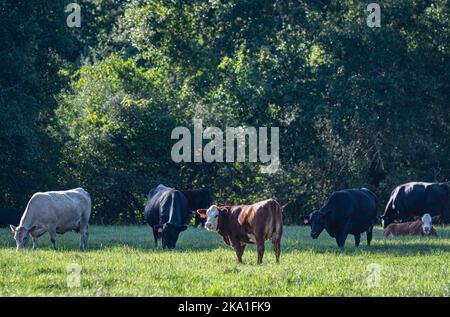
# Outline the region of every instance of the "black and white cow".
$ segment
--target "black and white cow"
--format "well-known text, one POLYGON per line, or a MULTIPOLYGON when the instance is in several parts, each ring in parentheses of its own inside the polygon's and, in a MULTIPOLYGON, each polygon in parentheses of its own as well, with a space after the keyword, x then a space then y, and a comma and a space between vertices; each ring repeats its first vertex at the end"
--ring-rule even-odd
POLYGON ((425 213, 429 213, 432 216, 441 216, 442 221, 449 224, 450 218, 449 202, 450 194, 449 185, 445 183, 410 182, 396 187, 392 192, 389 200, 386 206, 385 211, 381 218, 384 229, 395 220, 400 222, 407 221, 414 216, 422 217, 425 213))
POLYGON ((146 205, 144 214, 146 222, 152 227, 156 247, 159 239, 161 238, 162 242, 162 247, 171 249, 175 248, 180 232, 181 232, 187 229, 186 223, 190 218, 191 214, 189 211, 187 199, 180 191, 170 188, 160 184, 149 192, 147 205, 146 205))

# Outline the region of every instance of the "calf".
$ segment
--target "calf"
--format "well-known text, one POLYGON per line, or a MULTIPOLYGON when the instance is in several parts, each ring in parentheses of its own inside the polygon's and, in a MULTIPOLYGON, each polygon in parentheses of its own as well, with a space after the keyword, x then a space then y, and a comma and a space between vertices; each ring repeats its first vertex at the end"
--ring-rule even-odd
POLYGON ((273 199, 269 199, 252 205, 222 206, 211 205, 205 214, 204 210, 198 210, 206 219, 205 228, 209 231, 215 231, 221 235, 226 244, 232 246, 235 250, 238 262, 242 264, 242 257, 246 244, 251 244, 256 243, 258 256, 257 264, 261 264, 265 248, 264 244, 266 240, 272 240, 277 263, 279 262, 280 250, 280 245, 283 227, 282 220, 282 210, 278 203, 273 199))
POLYGON ((422 218, 412 222, 398 223, 391 223, 384 231, 384 236, 389 237, 399 236, 404 235, 418 235, 425 236, 423 235, 437 236, 437 232, 435 230, 432 226, 432 218, 429 214, 425 214, 422 218))

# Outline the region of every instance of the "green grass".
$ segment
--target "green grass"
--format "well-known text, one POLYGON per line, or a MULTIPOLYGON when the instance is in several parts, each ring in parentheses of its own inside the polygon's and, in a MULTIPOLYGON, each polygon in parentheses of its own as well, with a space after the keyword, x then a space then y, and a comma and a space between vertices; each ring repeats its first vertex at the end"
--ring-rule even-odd
POLYGON ((180 236, 177 250, 169 251, 153 248, 153 238, 148 226, 91 226, 89 252, 78 252, 78 234, 70 233, 58 237, 59 251, 52 251, 47 234, 40 238, 40 250, 32 251, 29 245, 24 252, 16 252, 15 243, 7 229, 0 229, 0 295, 7 296, 255 296, 450 296, 450 229, 438 227, 439 238, 404 237, 393 240, 383 238, 381 229, 377 228, 372 246, 367 248, 364 235, 359 249, 355 248, 352 235, 348 238, 344 251, 339 251, 334 241, 324 231, 317 241, 310 239, 308 227, 286 227, 282 242, 281 264, 276 265, 269 241, 262 265, 256 266, 256 252, 254 246, 248 247, 244 254, 244 264, 237 264, 234 251, 223 243, 220 237, 203 229, 190 228, 180 236), (67 288, 67 265, 75 262, 82 267, 80 288, 67 288), (371 264, 380 268, 379 284, 369 284, 371 264))

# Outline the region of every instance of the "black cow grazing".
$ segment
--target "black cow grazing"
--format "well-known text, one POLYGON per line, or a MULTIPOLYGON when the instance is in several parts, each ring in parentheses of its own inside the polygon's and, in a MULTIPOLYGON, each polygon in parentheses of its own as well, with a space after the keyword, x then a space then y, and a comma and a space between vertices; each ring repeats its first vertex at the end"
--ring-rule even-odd
POLYGON ((23 211, 13 208, 0 208, 0 227, 3 227, 11 225, 16 226, 20 223, 21 218, 23 214, 23 211))
POLYGON ((186 222, 190 217, 190 213, 188 209, 188 203, 186 197, 179 191, 166 187, 164 185, 160 185, 148 193, 148 201, 145 210, 144 216, 146 221, 152 227, 156 247, 159 238, 162 238, 162 247, 171 249, 175 248, 180 232, 181 232, 187 229, 186 222))
POLYGON ((361 233, 366 232, 368 245, 370 245, 372 238, 372 230, 376 222, 377 208, 377 200, 376 195, 367 189, 347 189, 338 191, 333 193, 325 205, 318 211, 312 213, 310 217, 311 231, 311 237, 316 240, 324 228, 331 237, 335 238, 339 248, 343 248, 348 234, 353 234, 355 239, 355 244, 358 248, 360 241, 361 233))
POLYGON ((205 209, 209 208, 212 204, 212 196, 211 192, 207 189, 198 189, 194 190, 187 190, 181 191, 185 196, 188 202, 189 209, 194 216, 195 220, 194 225, 196 226, 201 225, 203 226, 206 220, 199 215, 195 210, 201 209, 205 209))
POLYGON ((407 221, 414 216, 423 216, 426 212, 432 216, 441 216, 442 221, 447 224, 450 220, 449 201, 450 192, 448 183, 437 183, 411 182, 396 187, 392 192, 384 213, 381 217, 383 227, 385 228, 394 221, 407 221))

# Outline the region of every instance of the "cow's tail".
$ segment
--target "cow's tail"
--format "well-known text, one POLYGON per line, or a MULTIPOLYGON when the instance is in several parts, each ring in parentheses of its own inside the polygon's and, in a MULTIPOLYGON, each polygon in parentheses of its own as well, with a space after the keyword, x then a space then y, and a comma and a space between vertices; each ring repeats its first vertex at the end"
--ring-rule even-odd
POLYGON ((280 239, 283 231, 283 213, 282 209, 279 204, 276 200, 272 200, 272 209, 274 213, 273 216, 274 216, 273 227, 273 231, 278 237, 279 235, 280 239))

